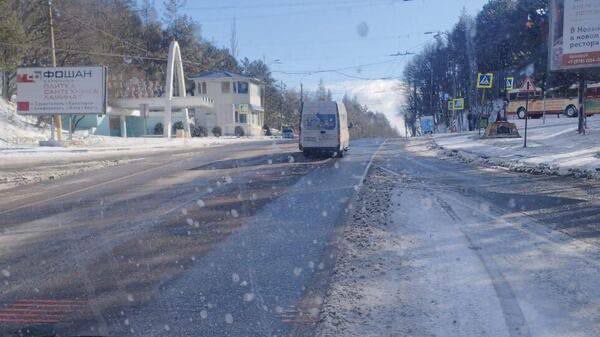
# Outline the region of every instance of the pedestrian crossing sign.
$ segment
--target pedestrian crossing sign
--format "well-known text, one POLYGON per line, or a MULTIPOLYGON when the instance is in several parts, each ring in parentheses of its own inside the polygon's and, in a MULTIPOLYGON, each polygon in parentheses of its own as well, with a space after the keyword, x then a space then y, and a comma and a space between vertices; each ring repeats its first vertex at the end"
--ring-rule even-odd
POLYGON ((478 77, 477 88, 482 89, 489 89, 493 87, 493 73, 478 73, 478 77))
POLYGON ((458 98, 453 100, 453 104, 454 110, 464 110, 464 98, 458 98))
POLYGON ((514 88, 514 77, 507 77, 506 80, 506 90, 513 90, 514 88))

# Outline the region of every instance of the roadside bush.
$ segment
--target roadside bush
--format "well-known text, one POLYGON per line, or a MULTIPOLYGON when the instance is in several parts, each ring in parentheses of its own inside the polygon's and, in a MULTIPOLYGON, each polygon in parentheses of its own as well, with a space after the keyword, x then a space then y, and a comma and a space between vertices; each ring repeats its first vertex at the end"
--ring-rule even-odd
POLYGON ((212 130, 212 134, 216 137, 218 137, 222 136, 222 131, 221 127, 218 126, 214 126, 212 130))
POLYGON ((157 123, 154 128, 154 135, 162 135, 164 130, 163 125, 162 123, 157 123))
POLYGON ((204 137, 208 136, 208 132, 206 128, 202 126, 194 126, 192 130, 192 137, 204 137))
POLYGON ((173 134, 175 134, 177 130, 182 130, 184 129, 184 125, 182 121, 178 121, 173 124, 172 129, 173 134))
POLYGON ((234 132, 235 136, 240 137, 241 137, 245 136, 245 132, 244 128, 240 126, 236 126, 234 132))

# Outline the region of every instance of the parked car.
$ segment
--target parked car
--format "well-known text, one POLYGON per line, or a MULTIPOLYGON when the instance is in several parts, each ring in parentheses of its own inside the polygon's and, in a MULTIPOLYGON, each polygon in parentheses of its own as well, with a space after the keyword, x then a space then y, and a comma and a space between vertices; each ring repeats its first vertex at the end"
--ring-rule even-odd
POLYGON ((292 128, 288 127, 284 127, 282 130, 282 138, 287 139, 294 139, 295 137, 294 131, 292 128))

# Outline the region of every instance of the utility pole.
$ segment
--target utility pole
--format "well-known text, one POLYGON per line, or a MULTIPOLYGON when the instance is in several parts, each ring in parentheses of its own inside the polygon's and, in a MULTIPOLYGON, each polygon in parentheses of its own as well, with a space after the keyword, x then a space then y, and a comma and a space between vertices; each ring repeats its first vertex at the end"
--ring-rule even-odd
POLYGON ((525 116, 525 121, 524 140, 524 148, 527 148, 527 141, 528 123, 529 115, 528 110, 529 100, 530 82, 531 81, 527 80, 527 88, 526 97, 525 116))
POLYGON ((304 104, 303 83, 300 83, 300 100, 299 123, 299 136, 301 136, 302 128, 302 120, 304 104))
POLYGON ((434 83, 433 85, 434 80, 433 67, 433 63, 430 59, 430 107, 430 111, 432 114, 433 119, 433 123, 434 123, 432 132, 436 133, 435 132, 436 126, 437 126, 436 117, 436 113, 434 112, 433 103, 433 95, 434 97, 433 89, 434 83))
POLYGON ((585 100, 586 88, 585 73, 580 71, 579 78, 578 95, 579 97, 578 102, 579 100, 579 105, 578 128, 578 133, 585 135, 586 131, 586 123, 585 100))
POLYGON ((281 131, 283 131, 283 108, 285 96, 284 92, 285 90, 285 85, 283 81, 280 81, 280 83, 278 87, 280 89, 281 93, 281 99, 279 102, 279 117, 280 122, 279 129, 281 131))
MULTIPOLYGON (((48 11, 49 19, 50 39, 51 48, 52 64, 52 68, 57 66, 55 45, 54 32, 53 18, 52 11, 52 0, 48 0, 48 11)), ((53 116, 53 121, 51 131, 52 132, 51 139, 54 140, 54 129, 56 129, 56 140, 60 142, 62 139, 62 122, 61 117, 58 113, 53 116)))

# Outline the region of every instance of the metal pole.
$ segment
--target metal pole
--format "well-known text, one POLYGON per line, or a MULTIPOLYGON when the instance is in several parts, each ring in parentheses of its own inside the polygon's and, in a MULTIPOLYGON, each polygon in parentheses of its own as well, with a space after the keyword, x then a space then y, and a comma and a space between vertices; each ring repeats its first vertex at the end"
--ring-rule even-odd
MULTIPOLYGON (((52 67, 57 67, 56 56, 55 44, 54 31, 52 10, 52 0, 48 0, 48 8, 50 35, 51 52, 52 60, 52 67)), ((62 141, 62 123, 61 116, 56 113, 53 117, 53 129, 56 128, 56 136, 58 141, 62 141)), ((52 130, 52 139, 54 139, 54 130, 52 130)))
POLYGON ((585 135, 586 132, 585 127, 585 122, 586 117, 585 108, 585 100, 586 86, 584 74, 582 71, 579 75, 579 89, 578 87, 579 114, 578 133, 585 135))
POLYGON ((436 124, 436 115, 433 110, 433 64, 430 60, 430 111, 433 117, 433 123, 434 123, 432 132, 435 132, 436 124))
POLYGON ((482 98, 480 110, 478 114, 478 117, 476 123, 477 123, 476 127, 478 128, 478 134, 481 135, 481 133, 480 122, 483 111, 485 99, 486 94, 486 90, 484 87, 482 94, 482 98))
POLYGON ((545 126, 546 120, 546 91, 544 88, 543 101, 543 123, 545 126))
POLYGON ((528 113, 529 93, 530 83, 531 82, 527 81, 526 104, 525 111, 525 122, 524 141, 524 146, 522 147, 526 148, 527 146, 527 141, 528 121, 528 113))

